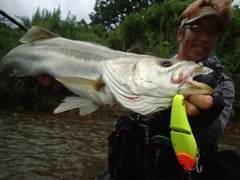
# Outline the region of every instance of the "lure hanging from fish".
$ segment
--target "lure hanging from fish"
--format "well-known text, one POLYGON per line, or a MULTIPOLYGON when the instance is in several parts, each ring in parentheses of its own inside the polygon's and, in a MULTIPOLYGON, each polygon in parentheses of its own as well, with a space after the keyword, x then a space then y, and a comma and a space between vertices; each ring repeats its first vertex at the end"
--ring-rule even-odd
POLYGON ((179 162, 183 169, 188 172, 190 170, 194 169, 194 167, 197 163, 197 156, 198 152, 197 145, 190 126, 188 120, 184 101, 184 97, 183 95, 178 93, 174 98, 172 103, 172 107, 170 124, 171 132, 170 132, 172 144, 176 155, 179 162))

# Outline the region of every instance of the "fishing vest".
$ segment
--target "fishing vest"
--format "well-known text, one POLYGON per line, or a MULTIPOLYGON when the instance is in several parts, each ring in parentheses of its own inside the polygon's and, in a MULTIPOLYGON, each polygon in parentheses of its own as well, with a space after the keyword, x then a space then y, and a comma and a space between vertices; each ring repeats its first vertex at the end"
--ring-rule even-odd
MULTIPOLYGON (((112 179, 117 180, 130 180, 135 179, 140 180, 144 180, 175 179, 182 177, 182 179, 188 179, 189 175, 183 170, 178 161, 171 143, 170 134, 171 129, 169 129, 171 108, 163 111, 155 113, 155 114, 149 117, 142 116, 138 114, 130 114, 119 118, 114 129, 108 138, 109 147, 108 158, 109 172, 112 179)), ((214 76, 218 83, 220 83, 224 80, 222 73, 224 68, 220 62, 215 56, 211 56, 202 61, 201 60, 202 65, 210 68, 215 71, 214 76)), ((214 145, 207 151, 212 152, 216 152, 216 146, 214 145)))
POLYGON ((164 113, 156 112, 153 116, 149 117, 142 116, 138 114, 130 114, 125 116, 121 116, 117 122, 115 128, 112 132, 108 138, 109 148, 108 156, 109 172, 111 176, 114 180, 130 180, 134 179, 141 180, 157 180, 161 177, 162 173, 159 169, 166 171, 166 167, 164 166, 169 166, 168 170, 169 174, 172 168, 173 168, 175 172, 179 170, 179 173, 171 174, 176 178, 183 173, 182 168, 178 162, 173 149, 170 137, 170 133, 169 122, 163 121, 164 116, 169 116, 170 110, 164 113), (174 164, 171 167, 170 164, 174 164), (172 167, 175 165, 178 167, 172 167), (166 164, 161 163, 165 162, 166 164))
POLYGON ((203 164, 203 171, 200 173, 193 171, 189 174, 183 170, 178 161, 172 146, 171 139, 167 136, 168 132, 166 130, 162 130, 161 125, 168 125, 162 122, 162 117, 161 113, 156 113, 151 117, 147 117, 136 114, 130 114, 125 116, 121 116, 117 122, 115 128, 108 138, 109 147, 108 158, 108 175, 100 178, 97 180, 171 180, 178 180, 180 179, 185 180, 194 179, 198 180, 215 179, 227 179, 231 180, 240 179, 240 155, 232 150, 228 150, 217 152, 214 149, 214 145, 210 150, 205 149, 205 154, 200 164, 203 164), (166 136, 162 135, 166 132, 166 136))

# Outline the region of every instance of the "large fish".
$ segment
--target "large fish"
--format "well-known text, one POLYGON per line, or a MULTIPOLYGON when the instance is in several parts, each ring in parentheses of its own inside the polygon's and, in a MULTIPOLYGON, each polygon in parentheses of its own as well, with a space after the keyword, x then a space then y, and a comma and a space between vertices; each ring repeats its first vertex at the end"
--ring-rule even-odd
POLYGON ((146 55, 140 55, 113 50, 103 46, 88 42, 68 40, 37 26, 33 26, 20 40, 24 44, 17 47, 10 51, 0 62, 0 73, 6 69, 13 68, 12 76, 37 76, 41 74, 48 74, 54 77, 68 89, 79 96, 68 97, 55 109, 54 113, 58 113, 77 108, 80 110, 80 115, 85 115, 93 112, 101 106, 106 106, 112 108, 118 108, 130 112, 136 112, 145 115, 151 114, 157 111, 165 109, 171 106, 172 100, 177 93, 180 87, 180 92, 185 96, 193 94, 212 94, 214 90, 207 85, 191 80, 196 75, 210 72, 211 70, 195 63, 191 61, 183 61, 172 59, 162 59, 157 57, 146 55))

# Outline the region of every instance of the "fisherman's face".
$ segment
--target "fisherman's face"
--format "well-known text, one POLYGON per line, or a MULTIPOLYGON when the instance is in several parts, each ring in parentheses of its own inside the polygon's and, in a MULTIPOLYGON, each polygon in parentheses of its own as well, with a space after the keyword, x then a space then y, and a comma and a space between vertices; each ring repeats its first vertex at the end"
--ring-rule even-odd
POLYGON ((178 54, 177 59, 190 60, 197 62, 198 62, 206 58, 212 50, 216 44, 219 38, 221 32, 220 28, 220 24, 216 19, 208 17, 206 17, 185 27, 181 28, 178 28, 178 40, 180 44, 179 50, 178 54))

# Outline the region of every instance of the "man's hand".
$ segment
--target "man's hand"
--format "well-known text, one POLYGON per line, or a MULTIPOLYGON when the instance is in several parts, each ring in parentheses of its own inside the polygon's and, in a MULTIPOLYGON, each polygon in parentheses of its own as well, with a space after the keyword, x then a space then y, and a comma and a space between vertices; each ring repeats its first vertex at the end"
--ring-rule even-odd
POLYGON ((46 87, 50 88, 54 91, 56 92, 60 91, 63 87, 61 83, 60 83, 56 80, 55 79, 55 78, 49 75, 43 74, 41 75, 40 75, 37 77, 38 81, 44 85, 46 87))
MULTIPOLYGON (((222 96, 218 93, 213 94, 215 95, 199 95, 201 94, 193 95, 189 96, 185 101, 186 109, 188 115, 191 116, 195 116, 199 114, 200 112, 200 110, 210 110, 214 103, 213 96, 215 96, 215 98, 222 98, 222 96)), ((199 75, 194 77, 193 80, 204 83, 208 85, 214 89, 218 86, 218 84, 215 79, 212 72, 209 74, 203 75, 199 75)))
POLYGON ((207 110, 211 108, 213 104, 213 99, 211 95, 202 95, 198 94, 196 95, 192 95, 187 98, 189 99, 185 99, 186 110, 188 115, 191 116, 195 116, 199 114, 201 108, 201 110, 207 110))

